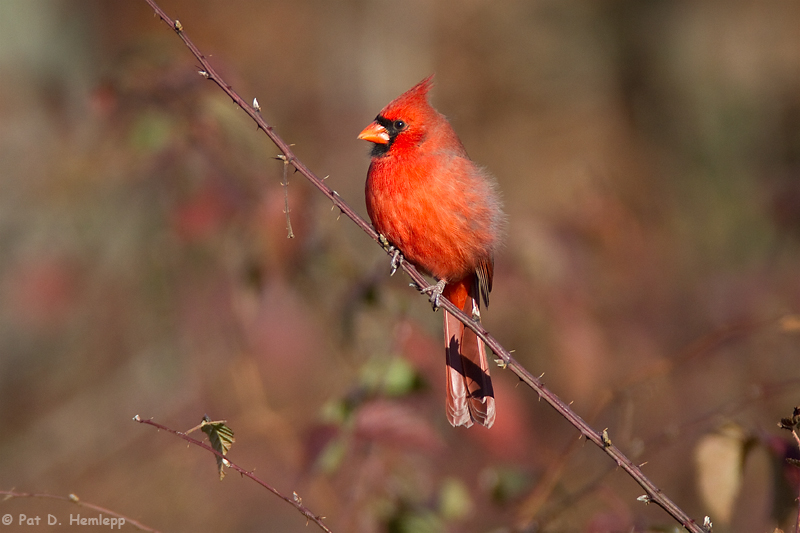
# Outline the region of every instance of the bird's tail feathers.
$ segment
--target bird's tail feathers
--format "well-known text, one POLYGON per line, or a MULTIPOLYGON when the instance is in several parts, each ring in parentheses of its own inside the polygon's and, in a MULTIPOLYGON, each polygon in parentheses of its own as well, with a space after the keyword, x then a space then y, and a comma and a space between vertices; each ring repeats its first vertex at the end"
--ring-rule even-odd
MULTIPOLYGON (((448 312, 444 310, 444 327, 447 381, 447 417, 452 425, 469 427, 475 422, 490 428, 495 421, 495 402, 489 370, 485 344, 476 334, 448 312)), ((480 299, 478 277, 473 275, 458 282, 446 285, 443 295, 470 316, 480 320, 480 299)))

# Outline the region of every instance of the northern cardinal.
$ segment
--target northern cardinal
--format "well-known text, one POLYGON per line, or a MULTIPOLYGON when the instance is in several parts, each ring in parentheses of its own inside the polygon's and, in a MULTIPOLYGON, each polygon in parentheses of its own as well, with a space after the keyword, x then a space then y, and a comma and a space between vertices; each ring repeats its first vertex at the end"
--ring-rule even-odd
MULTIPOLYGON (((487 305, 492 287, 494 254, 500 244, 504 215, 493 179, 472 161, 446 118, 428 103, 427 94, 432 86, 431 75, 388 104, 358 138, 372 142, 371 161, 366 182, 366 207, 375 229, 410 262, 423 272, 435 278, 438 284, 427 289, 436 308, 441 294, 476 320, 480 320, 480 299, 487 305)), ((447 389, 447 418, 453 426, 471 426, 474 421, 490 428, 495 419, 495 405, 485 346, 475 334, 445 310, 444 319, 447 389)))

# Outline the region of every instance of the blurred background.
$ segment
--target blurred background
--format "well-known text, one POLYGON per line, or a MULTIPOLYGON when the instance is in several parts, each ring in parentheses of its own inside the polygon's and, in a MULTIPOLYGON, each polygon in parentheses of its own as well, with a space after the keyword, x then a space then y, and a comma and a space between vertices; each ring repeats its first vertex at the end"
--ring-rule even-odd
MULTIPOLYGON (((278 152, 217 87, 197 74, 198 62, 144 1, 6 0, 0 3, 0 462, 0 489, 77 495, 163 531, 314 531, 299 513, 255 484, 231 473, 220 483, 213 456, 163 432, 131 422, 135 414, 186 431, 207 414, 236 431, 231 458, 290 496, 293 491, 336 532, 666 531, 676 525, 660 508, 635 501, 644 491, 507 371, 493 369, 499 415, 493 428, 452 429, 445 420, 441 316, 399 276, 388 277, 388 257, 298 174, 290 175, 289 202, 295 239, 288 240, 278 152)), ((800 402, 800 5, 789 1, 406 0, 160 0, 246 102, 257 96, 265 118, 308 165, 362 214, 369 145, 355 138, 385 104, 430 73, 436 73, 432 103, 449 117, 473 159, 497 176, 509 218, 506 246, 496 261, 494 294, 483 323, 526 367, 640 464, 651 479, 697 520, 710 514, 716 531, 750 532, 794 527, 798 484, 783 457, 798 452, 789 432, 776 427, 800 402)), ((97 514, 58 501, 15 499, 0 504, 0 513, 39 515, 97 514)))

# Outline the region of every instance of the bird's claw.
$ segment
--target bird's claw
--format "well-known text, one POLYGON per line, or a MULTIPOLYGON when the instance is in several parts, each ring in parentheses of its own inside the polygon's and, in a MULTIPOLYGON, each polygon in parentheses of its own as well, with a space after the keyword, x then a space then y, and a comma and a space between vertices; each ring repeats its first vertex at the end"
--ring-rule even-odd
POLYGON ((428 286, 421 289, 421 292, 426 293, 430 293, 429 301, 432 303, 432 307, 434 311, 438 310, 440 306, 440 298, 446 284, 446 280, 440 280, 434 285, 428 286))
POLYGON ((391 269, 390 272, 390 276, 393 276, 397 270, 402 260, 402 256, 400 250, 396 248, 392 247, 393 249, 392 258, 390 264, 391 269))

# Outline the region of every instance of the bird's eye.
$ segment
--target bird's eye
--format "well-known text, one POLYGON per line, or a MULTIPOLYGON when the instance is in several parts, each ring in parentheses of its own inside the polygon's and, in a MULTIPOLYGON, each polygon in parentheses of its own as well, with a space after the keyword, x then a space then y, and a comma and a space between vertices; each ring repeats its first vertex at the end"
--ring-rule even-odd
POLYGON ((393 126, 395 130, 400 131, 404 130, 407 126, 407 124, 402 120, 397 120, 393 122, 393 126))

